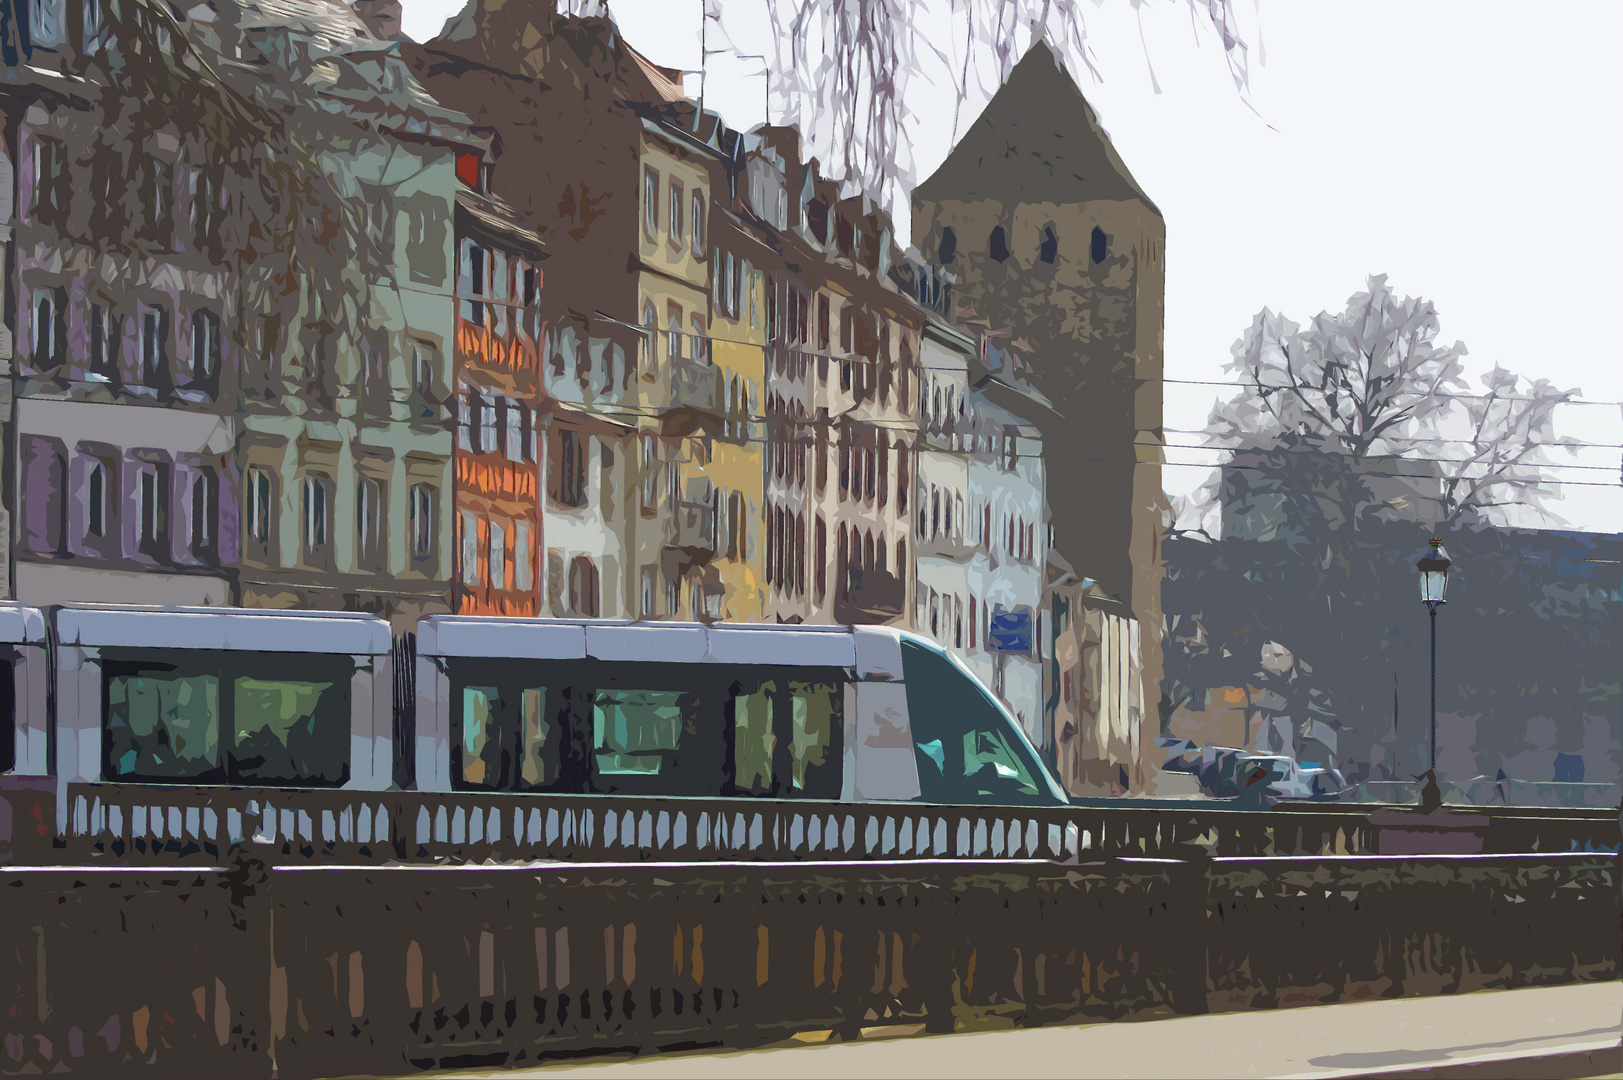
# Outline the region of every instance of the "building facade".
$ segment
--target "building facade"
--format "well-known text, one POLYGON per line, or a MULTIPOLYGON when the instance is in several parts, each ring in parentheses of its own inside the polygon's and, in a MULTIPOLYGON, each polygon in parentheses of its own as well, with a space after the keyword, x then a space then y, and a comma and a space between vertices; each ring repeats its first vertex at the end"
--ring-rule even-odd
POLYGON ((455 217, 458 258, 456 325, 454 353, 457 418, 455 457, 457 559, 453 609, 458 613, 533 617, 541 614, 537 569, 542 533, 540 509, 544 483, 539 428, 546 406, 539 359, 545 329, 540 317, 544 252, 538 237, 517 225, 508 209, 487 196, 489 168, 481 155, 469 151, 458 158, 459 190, 455 217))
POLYGON ((391 43, 375 41, 345 5, 327 2, 199 20, 146 5, 102 9, 47 0, 31 6, 35 92, 6 95, 23 171, 16 192, 15 330, 28 347, 14 377, 17 596, 30 602, 103 601, 322 607, 381 612, 408 626, 420 613, 448 610, 450 438, 445 392, 449 377, 452 161, 467 132, 413 85, 391 43), (86 95, 62 96, 43 84, 59 78, 87 86, 86 95))

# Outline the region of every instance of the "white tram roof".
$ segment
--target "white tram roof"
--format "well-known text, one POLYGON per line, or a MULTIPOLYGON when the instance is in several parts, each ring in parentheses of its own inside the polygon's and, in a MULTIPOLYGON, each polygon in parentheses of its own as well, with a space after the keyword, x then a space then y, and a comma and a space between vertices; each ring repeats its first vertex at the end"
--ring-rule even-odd
POLYGON ((758 664, 856 668, 861 651, 863 674, 900 678, 899 666, 888 657, 896 649, 899 633, 889 628, 763 624, 718 624, 539 619, 435 615, 419 621, 417 654, 428 656, 572 660, 590 658, 609 661, 659 661, 677 663, 758 664))
POLYGON ((0 643, 42 645, 45 640, 45 623, 43 614, 39 609, 14 603, 0 603, 0 643))
POLYGON ((389 624, 363 613, 224 608, 76 605, 59 609, 54 619, 62 645, 373 655, 388 654, 392 642, 389 624))

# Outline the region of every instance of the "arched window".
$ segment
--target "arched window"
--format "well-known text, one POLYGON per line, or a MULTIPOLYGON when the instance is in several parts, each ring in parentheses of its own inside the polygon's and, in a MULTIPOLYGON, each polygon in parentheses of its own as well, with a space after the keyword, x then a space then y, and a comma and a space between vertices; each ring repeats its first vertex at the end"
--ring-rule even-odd
POLYGON ((988 254, 995 260, 1001 262, 1007 259, 1009 255, 1006 233, 1002 226, 996 226, 991 231, 988 243, 988 254))
POLYGON ((1049 264, 1055 263, 1057 256, 1057 236, 1053 227, 1049 225, 1043 228, 1042 233, 1043 237, 1039 250, 1039 256, 1042 261, 1049 264))
POLYGON ((938 261, 944 265, 952 263, 955 257, 956 247, 956 236, 953 228, 949 226, 943 228, 938 248, 938 261))
POLYGON ((1108 240, 1102 228, 1096 226, 1092 231, 1091 238, 1091 259, 1094 264, 1102 263, 1108 257, 1108 240))

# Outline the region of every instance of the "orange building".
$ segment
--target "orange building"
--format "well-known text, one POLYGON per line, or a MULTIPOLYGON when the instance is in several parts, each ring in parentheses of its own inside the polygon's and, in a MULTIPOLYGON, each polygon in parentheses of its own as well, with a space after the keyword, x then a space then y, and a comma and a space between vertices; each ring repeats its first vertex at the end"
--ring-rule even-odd
POLYGON ((454 609, 458 614, 529 616, 540 615, 539 575, 541 466, 538 433, 546 406, 539 359, 545 328, 540 318, 543 246, 538 236, 518 225, 510 209, 488 195, 489 165, 469 153, 458 159, 459 188, 455 216, 458 268, 454 358, 457 434, 454 471, 457 541, 454 609))

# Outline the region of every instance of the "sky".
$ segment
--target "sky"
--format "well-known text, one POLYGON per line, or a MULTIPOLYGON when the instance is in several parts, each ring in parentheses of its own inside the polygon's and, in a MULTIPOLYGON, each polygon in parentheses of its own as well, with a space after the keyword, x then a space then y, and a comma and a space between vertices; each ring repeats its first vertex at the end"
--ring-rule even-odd
MULTIPOLYGON (((1613 318, 1623 287, 1623 68, 1614 58, 1623 31, 1623 3, 1374 0, 1314 3, 1237 0, 1242 30, 1251 47, 1249 89, 1239 92, 1212 28, 1193 24, 1187 4, 1101 0, 1086 6, 1088 39, 1100 77, 1073 71, 1125 162, 1165 217, 1167 232, 1165 375, 1168 380, 1226 380, 1230 349, 1263 306, 1305 323, 1322 310, 1338 312, 1371 274, 1387 274, 1395 291, 1435 302, 1444 344, 1463 341, 1472 388, 1496 364, 1610 405, 1570 405, 1556 410, 1557 434, 1605 446, 1551 459, 1592 468, 1557 470, 1564 483, 1555 509, 1570 528, 1623 533, 1623 354, 1613 318)), ((628 41, 658 64, 694 71, 700 67, 700 0, 611 0, 610 8, 628 41)), ((765 117, 762 61, 711 55, 706 63, 706 103, 735 127, 748 129, 765 117)), ((921 179, 944 159, 954 138, 950 97, 920 82, 908 126, 921 179)), ((1168 443, 1193 443, 1222 387, 1167 384, 1164 414, 1168 443)), ((709 0, 723 5, 730 41, 740 55, 772 52, 761 0, 709 0)), ((463 5, 455 0, 405 0, 405 32, 423 41, 463 5)), ((1168 494, 1187 494, 1211 477, 1209 468, 1177 465, 1163 470, 1168 494)), ((947 0, 930 0, 941 24, 941 48, 954 48, 947 0)), ((1213 452, 1173 448, 1168 462, 1212 464, 1213 452)), ((958 121, 966 127, 979 107, 970 104, 958 121)))

